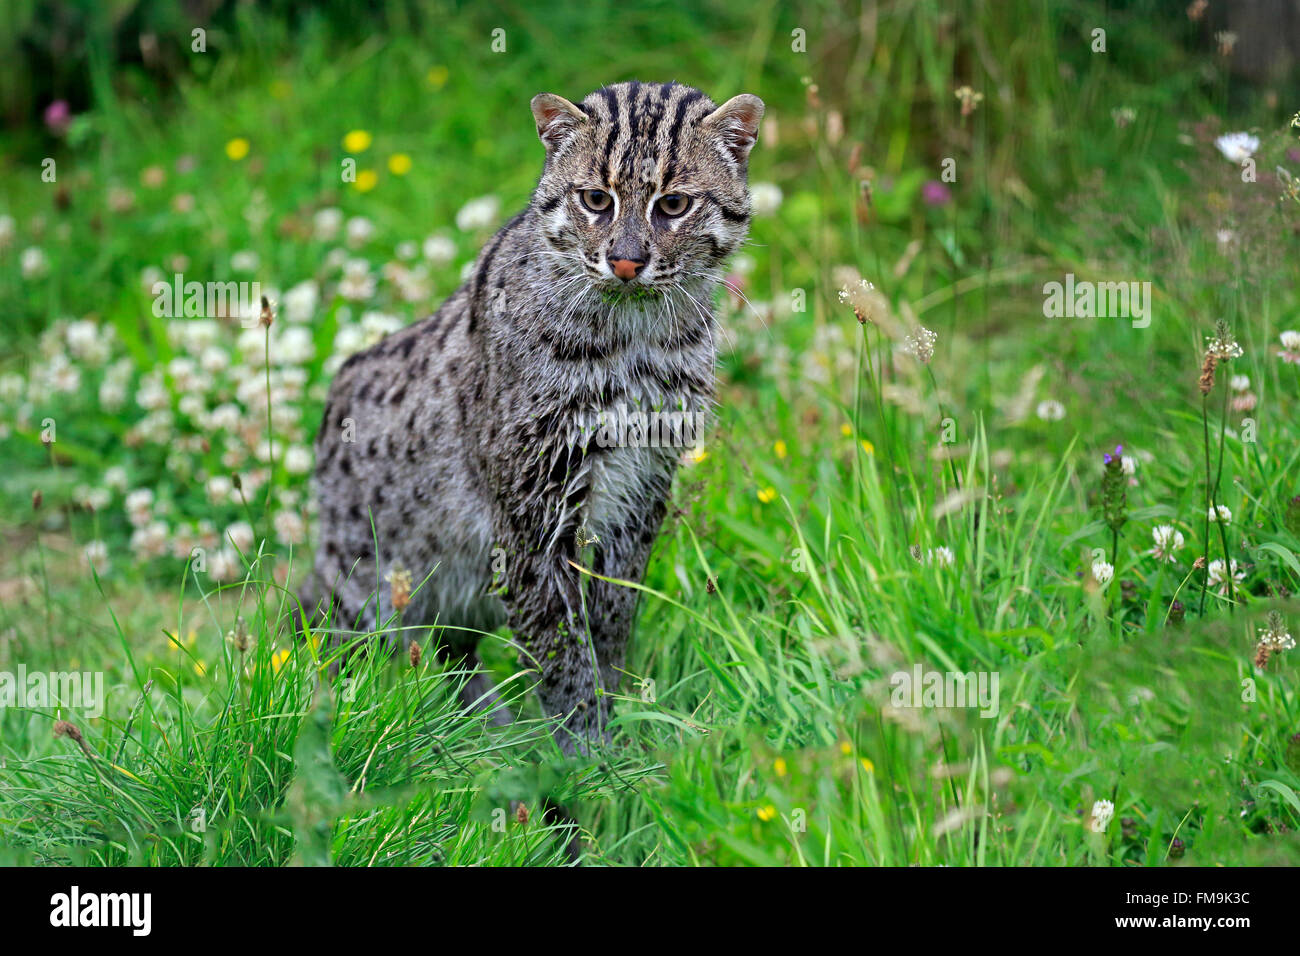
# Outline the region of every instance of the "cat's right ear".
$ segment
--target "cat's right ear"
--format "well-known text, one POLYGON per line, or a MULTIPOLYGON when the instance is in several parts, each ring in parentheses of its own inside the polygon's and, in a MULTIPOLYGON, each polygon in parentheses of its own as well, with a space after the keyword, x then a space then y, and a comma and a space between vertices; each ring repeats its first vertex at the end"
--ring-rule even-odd
POLYGON ((549 93, 541 93, 531 99, 531 109, 536 122, 538 135, 549 153, 557 149, 567 141, 587 119, 586 114, 565 98, 549 93))

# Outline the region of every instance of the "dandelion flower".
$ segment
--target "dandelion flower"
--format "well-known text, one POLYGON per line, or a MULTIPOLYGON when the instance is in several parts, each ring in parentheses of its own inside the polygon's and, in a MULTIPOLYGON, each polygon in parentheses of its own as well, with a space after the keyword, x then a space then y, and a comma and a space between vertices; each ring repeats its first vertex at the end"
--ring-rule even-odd
POLYGON ((365 193, 374 189, 378 182, 378 175, 374 170, 368 169, 364 169, 357 172, 356 178, 352 185, 355 190, 359 192, 365 193))
POLYGON ((365 130, 358 129, 348 132, 344 137, 342 143, 345 150, 350 153, 358 153, 363 152, 369 148, 373 140, 372 134, 365 130))
POLYGON ((240 137, 229 140, 225 145, 225 153, 229 159, 236 162, 244 159, 249 154, 250 148, 250 142, 245 138, 240 137))
POLYGON ((389 171, 395 175, 399 176, 403 176, 409 173, 413 165, 411 157, 405 153, 395 153, 389 157, 387 163, 389 171))

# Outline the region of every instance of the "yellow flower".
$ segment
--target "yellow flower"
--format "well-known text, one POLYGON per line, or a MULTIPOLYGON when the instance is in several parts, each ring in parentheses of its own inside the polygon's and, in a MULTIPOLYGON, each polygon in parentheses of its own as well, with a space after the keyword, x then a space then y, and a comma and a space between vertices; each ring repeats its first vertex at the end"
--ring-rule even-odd
POLYGON ((874 446, 869 440, 861 440, 860 443, 865 453, 869 455, 874 455, 874 446))
POLYGON ((353 188, 362 193, 368 192, 374 189, 378 181, 378 175, 374 170, 367 169, 357 171, 356 181, 352 184, 353 188))
POLYGON ((206 675, 206 667, 201 660, 196 660, 194 663, 194 670, 197 675, 201 677, 206 675))
POLYGON ((407 174, 412 168, 412 161, 410 155, 403 153, 397 153, 390 156, 388 160, 388 168, 394 175, 403 176, 407 174))
POLYGON ((343 146, 345 150, 351 153, 359 153, 364 151, 369 148, 373 140, 372 135, 367 131, 358 129, 348 132, 343 139, 343 146))
POLYGON ((766 822, 771 820, 775 817, 777 812, 775 807, 769 804, 761 808, 756 812, 761 821, 766 822))
POLYGON ((872 761, 864 757, 865 758, 860 758, 860 762, 864 770, 868 773, 874 773, 874 765, 872 761))
POLYGON ((784 777, 787 772, 787 766, 786 761, 782 758, 776 758, 773 765, 775 772, 778 777, 784 777))
POLYGON ((272 666, 275 673, 278 673, 290 656, 289 650, 285 649, 280 649, 275 652, 271 659, 272 666))
POLYGON ((229 159, 233 161, 239 161, 245 158, 248 154, 250 150, 250 142, 245 138, 240 137, 229 140, 225 146, 225 152, 229 159))
POLYGON ((785 459, 787 456, 787 447, 784 441, 778 439, 774 444, 773 448, 774 452, 779 459, 785 459))
POLYGON ((843 755, 850 755, 852 752, 852 745, 847 741, 840 742, 840 750, 843 755))
POLYGON ((707 451, 703 445, 700 445, 687 453, 688 459, 695 463, 702 462, 707 456, 707 451))
POLYGON ((426 76, 428 83, 436 89, 441 89, 446 83, 449 77, 449 71, 447 67, 442 65, 435 65, 429 69, 426 76))
POLYGON ((777 496, 777 492, 773 487, 769 486, 758 491, 757 494, 759 501, 766 504, 772 502, 777 496))
POLYGON ((841 433, 847 437, 852 435, 852 427, 847 423, 843 423, 841 426, 841 433))

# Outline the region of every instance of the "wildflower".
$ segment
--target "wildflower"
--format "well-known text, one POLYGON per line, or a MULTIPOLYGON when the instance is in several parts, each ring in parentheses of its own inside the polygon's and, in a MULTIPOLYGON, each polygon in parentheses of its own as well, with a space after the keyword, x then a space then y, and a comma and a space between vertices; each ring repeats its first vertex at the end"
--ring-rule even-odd
POLYGON ((768 822, 775 818, 777 812, 775 807, 769 804, 761 808, 757 811, 757 815, 760 820, 764 822, 768 822))
POLYGON ((238 162, 246 157, 250 150, 250 142, 245 138, 240 137, 229 140, 226 144, 225 149, 226 154, 230 160, 238 162))
POLYGON ((413 165, 411 157, 405 153, 395 153, 389 157, 387 163, 389 171, 395 175, 399 176, 403 176, 410 172, 413 165))
POLYGON ((1218 360, 1225 361, 1240 357, 1243 353, 1243 349, 1238 343, 1226 321, 1218 320, 1215 325, 1214 332, 1207 345, 1207 354, 1213 354, 1218 360))
POLYGON ((938 334, 923 327, 918 326, 916 330, 907 337, 904 347, 909 353, 914 355, 921 364, 928 365, 934 356, 934 347, 937 341, 938 334))
POLYGON ((1113 453, 1105 453, 1104 458, 1104 466, 1101 489, 1102 508, 1105 522, 1112 531, 1117 533, 1127 521, 1127 501, 1126 484, 1122 461, 1122 445, 1117 445, 1113 453))
POLYGON ((955 561, 955 555, 951 548, 944 546, 940 546, 933 549, 928 550, 926 556, 926 563, 933 563, 938 567, 944 569, 952 567, 955 561))
POLYGON ((230 267, 233 272, 244 273, 255 273, 260 263, 260 259, 256 252, 245 250, 232 253, 230 261, 230 267))
POLYGON ((783 202, 783 193, 778 185, 768 182, 751 183, 750 191, 752 211, 755 216, 769 216, 774 215, 783 202))
POLYGON ((378 175, 374 170, 368 169, 364 169, 357 172, 355 180, 352 184, 353 188, 357 191, 363 193, 369 192, 375 188, 378 182, 378 175))
POLYGON ((278 540, 285 545, 301 545, 306 541, 307 531, 306 525, 301 515, 296 511, 285 509, 277 512, 273 519, 273 526, 278 540))
POLYGON ((1113 579, 1114 566, 1104 560, 1098 560, 1092 563, 1091 570, 1092 576, 1099 586, 1103 588, 1113 579))
POLYGON ((1283 350, 1277 354, 1284 362, 1300 365, 1300 331, 1289 330, 1281 333, 1280 340, 1283 350))
POLYGON ((36 279, 44 277, 49 272, 49 262, 43 250, 38 247, 30 247, 22 251, 20 258, 20 270, 24 279, 36 279))
POLYGON ((932 207, 944 206, 952 200, 951 192, 946 184, 939 180, 927 180, 922 187, 922 199, 925 204, 932 207))
POLYGON ((290 657, 290 653, 288 649, 282 648, 274 652, 271 659, 272 667, 274 673, 278 674, 290 657))
POLYGON ((1244 412, 1253 410, 1257 403, 1257 397, 1250 390, 1250 378, 1245 375, 1233 375, 1230 380, 1229 384, 1232 391, 1231 406, 1234 411, 1244 412))
POLYGON ((230 548, 222 548, 209 556, 208 562, 208 572, 216 583, 223 583, 235 580, 238 576, 242 567, 239 557, 230 548))
POLYGON ((1233 53, 1238 36, 1234 31, 1217 31, 1214 35, 1215 39, 1218 44, 1218 51, 1221 56, 1230 57, 1233 53))
POLYGON ((771 485, 757 491, 758 500, 764 504, 772 502, 777 496, 777 491, 771 485))
POLYGON ((317 211, 313 217, 313 235, 317 240, 326 241, 332 241, 336 236, 343 223, 343 212, 337 208, 329 207, 317 211))
POLYGON ((412 580, 412 576, 410 571, 400 566, 394 566, 384 578, 390 585, 390 597, 393 609, 401 613, 410 603, 412 580))
POLYGON ((974 91, 969 85, 964 85, 955 90, 955 97, 961 104, 961 116, 968 116, 974 112, 984 97, 982 93, 974 91))
POLYGON ((1269 612, 1266 625, 1260 632, 1260 643, 1273 651, 1283 651, 1293 649, 1295 645, 1295 639, 1288 633, 1282 614, 1275 610, 1269 612))
POLYGON ((1047 399, 1039 403, 1036 408, 1036 414, 1038 418, 1044 421, 1057 421, 1061 420, 1065 417, 1066 411, 1063 405, 1058 401, 1051 399, 1047 399))
POLYGON ((1226 565, 1222 559, 1217 559, 1209 563, 1207 574, 1207 586, 1218 589, 1220 594, 1226 595, 1230 584, 1238 584, 1245 579, 1245 572, 1239 570, 1236 559, 1230 559, 1230 565, 1226 565))
POLYGON ((1101 833, 1106 830, 1114 814, 1114 804, 1108 800, 1097 800, 1092 807, 1089 824, 1091 831, 1101 833))
POLYGON ((69 105, 66 100, 59 99, 51 102, 44 111, 43 119, 50 132, 57 136, 65 135, 71 124, 72 116, 69 105))
POLYGON ((474 232, 488 228, 495 222, 500 208, 500 199, 493 194, 469 200, 457 213, 455 219, 457 228, 464 232, 474 232))
POLYGON ((372 222, 364 216, 354 216, 346 222, 346 242, 352 248, 358 248, 364 245, 373 237, 375 228, 372 222))
POLYGON ((93 540, 87 544, 83 550, 83 559, 87 567, 92 568, 98 575, 103 576, 109 568, 108 548, 105 542, 101 540, 93 540))
POLYGON ((1130 107, 1119 107, 1111 110, 1112 119, 1117 128, 1123 129, 1129 126, 1136 118, 1136 111, 1130 107))
POLYGON ((1218 359, 1213 352, 1207 351, 1204 356, 1198 386, 1203 396, 1207 395, 1213 390, 1218 359))
POLYGON ((1183 547, 1185 542, 1183 534, 1171 525, 1157 525, 1152 532, 1154 546, 1151 553, 1159 561, 1172 562, 1176 560, 1175 553, 1183 547))
POLYGON ((449 263, 453 260, 456 254, 456 247, 452 240, 444 236, 435 235, 427 238, 422 245, 423 256, 430 262, 436 265, 441 265, 449 263))
POLYGON ((368 263, 362 259, 349 259, 344 267, 344 275, 338 285, 338 292, 343 298, 355 301, 365 301, 373 297, 377 284, 376 280, 370 273, 368 263))
POLYGON ((776 456, 780 459, 785 459, 787 456, 787 448, 786 443, 782 440, 778 439, 774 444, 773 449, 776 456))
POLYGON ((778 777, 782 777, 786 776, 788 769, 786 761, 782 758, 779 757, 775 759, 773 766, 775 772, 778 777))
POLYGON ((358 153, 363 152, 368 149, 374 139, 368 131, 358 129, 350 131, 344 136, 342 143, 345 150, 350 153, 358 153))
POLYGON ((1209 507, 1207 516, 1210 522, 1227 524, 1231 522, 1232 518, 1232 513, 1228 507, 1221 505, 1213 505, 1209 507))
POLYGON ((1234 132, 1219 136, 1215 141, 1215 145, 1228 160, 1238 165, 1251 158, 1258 149, 1260 144, 1258 137, 1242 132, 1234 132))
POLYGON ((239 553, 247 553, 252 549, 255 539, 255 533, 251 525, 244 521, 237 521, 227 527, 225 537, 235 548, 239 553))

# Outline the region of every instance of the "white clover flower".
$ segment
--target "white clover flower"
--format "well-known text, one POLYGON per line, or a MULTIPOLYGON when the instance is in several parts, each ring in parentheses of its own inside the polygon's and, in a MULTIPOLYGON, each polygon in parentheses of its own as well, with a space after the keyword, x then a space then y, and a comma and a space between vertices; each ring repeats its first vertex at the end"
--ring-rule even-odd
POLYGON ((455 219, 457 228, 464 232, 473 232, 486 229, 495 222, 499 212, 500 204, 500 199, 492 194, 469 200, 457 213, 455 219))
POLYGON ((1136 459, 1131 456, 1121 456, 1121 470, 1124 475, 1131 477, 1135 475, 1138 464, 1136 459))
POLYGON ((1092 831, 1098 833, 1104 832, 1108 827, 1114 814, 1114 804, 1108 800, 1098 800, 1093 804, 1089 822, 1089 826, 1092 831))
POLYGON ((156 371, 147 374, 141 378, 136 395, 137 404, 145 410, 154 411, 165 409, 170 406, 170 394, 160 373, 156 371))
POLYGON ((313 318, 319 303, 319 292, 316 282, 310 279, 298 283, 290 288, 284 295, 282 301, 283 311, 286 321, 293 323, 307 323, 313 318))
POLYGON ((242 570, 242 563, 238 555, 231 548, 222 548, 210 556, 208 560, 208 572, 215 581, 222 583, 233 581, 238 577, 242 570))
POLYGON ((140 559, 149 559, 162 557, 167 554, 169 541, 169 529, 166 523, 162 521, 153 521, 141 526, 137 526, 131 537, 130 544, 131 548, 140 559))
POLYGON ((423 242, 422 251, 424 258, 434 265, 441 265, 449 263, 456 257, 456 247, 452 239, 439 235, 432 235, 423 242))
POLYGON ((402 320, 396 316, 376 311, 363 313, 360 320, 360 324, 363 335, 363 347, 368 347, 375 344, 388 335, 399 330, 404 327, 402 320))
POLYGON ((1091 570, 1094 580, 1103 588, 1111 582, 1114 572, 1114 566, 1104 560, 1097 560, 1092 565, 1091 570))
POLYGON ((260 265, 260 258, 256 252, 245 250, 235 252, 231 255, 230 266, 232 272, 241 273, 255 273, 260 265))
POLYGON ((210 502, 215 505, 222 505, 238 500, 238 496, 234 493, 233 484, 230 478, 224 475, 212 475, 205 484, 205 491, 210 502))
POLYGON ((314 238, 320 241, 332 241, 337 235, 343 223, 344 216, 341 210, 333 207, 318 210, 313 217, 313 232, 314 238))
POLYGON ((92 540, 86 544, 83 550, 83 562, 89 568, 93 568, 98 575, 102 576, 106 574, 110 566, 107 544, 101 540, 92 540))
POLYGON ((290 510, 280 510, 273 516, 273 526, 278 539, 283 545, 302 545, 306 539, 306 525, 302 517, 297 512, 290 510))
POLYGON ((1228 507, 1221 505, 1216 505, 1209 508, 1207 516, 1210 522, 1227 524, 1231 522, 1232 518, 1232 513, 1228 507))
POLYGON ((346 244, 353 248, 357 248, 365 244, 373 237, 375 230, 373 223, 365 217, 358 216, 348 219, 346 226, 346 244))
POLYGON ((1300 364, 1300 331, 1289 330, 1281 333, 1280 340, 1284 350, 1277 354, 1285 362, 1293 364, 1300 364))
POLYGON ((376 288, 376 280, 370 273, 369 263, 361 259, 348 259, 343 266, 344 275, 338 285, 338 291, 341 296, 352 301, 366 301, 374 295, 376 288))
POLYGON ((926 563, 932 563, 941 568, 951 568, 955 562, 955 555, 951 548, 944 546, 940 546, 933 549, 928 550, 926 556, 926 563))
POLYGON ((1066 411, 1064 407, 1059 401, 1049 399, 1040 402, 1036 408, 1036 414, 1038 418, 1044 421, 1058 421, 1063 419, 1066 415, 1066 411))
POLYGON ((237 551, 247 555, 252 549, 255 539, 255 533, 251 525, 244 521, 237 521, 227 527, 224 539, 230 542, 237 551))
POLYGON ((780 187, 773 183, 767 182, 758 182, 750 185, 750 192, 752 207, 752 211, 755 216, 770 216, 775 214, 783 202, 783 193, 780 187))
POLYGON ((26 381, 20 373, 11 372, 0 375, 0 401, 11 404, 15 404, 20 401, 26 388, 26 381))
POLYGON ((69 350, 75 358, 97 367, 107 361, 111 353, 113 330, 111 326, 107 326, 102 329, 93 321, 83 319, 70 322, 65 330, 65 336, 69 350))
MULTIPOLYGON (((1207 575, 1207 586, 1218 589, 1220 594, 1226 594, 1229 586, 1229 572, 1222 559, 1216 559, 1208 564, 1207 575)), ((1238 584, 1244 580, 1245 576, 1244 571, 1240 571, 1236 560, 1232 558, 1230 565, 1232 582, 1238 584)))
POLYGON ((7 215, 0 215, 0 251, 8 247, 12 241, 16 234, 16 221, 13 216, 7 215))
POLYGON ((38 247, 29 247, 21 252, 20 263, 20 270, 24 279, 32 280, 44 277, 49 272, 49 262, 42 249, 38 247))
POLYGON ((1230 388, 1236 392, 1244 392, 1250 389, 1250 378, 1246 375, 1233 375, 1230 379, 1230 388))
POLYGON ((128 477, 125 468, 121 466, 111 466, 103 474, 102 479, 105 486, 115 491, 122 492, 126 489, 128 482, 128 477))
POLYGON ((415 258, 419 253, 419 247, 415 241, 411 240, 406 240, 399 243, 395 248, 394 252, 397 258, 404 261, 409 261, 415 258))
POLYGON ((1252 157, 1259 147, 1260 143, 1259 138, 1245 132, 1234 132, 1221 135, 1215 141, 1215 145, 1225 158, 1237 165, 1241 165, 1244 161, 1252 157))
POLYGON ((1185 540, 1181 532, 1170 525, 1159 525, 1154 528, 1152 533, 1154 546, 1151 553, 1158 560, 1172 563, 1176 560, 1175 553, 1184 546, 1185 540))
POLYGON ((307 328, 300 326, 285 327, 272 343, 273 354, 277 364, 302 365, 311 361, 315 355, 315 347, 311 331, 307 328))
POLYGON ((291 474, 307 474, 311 472, 314 462, 312 453, 309 449, 301 445, 292 445, 285 451, 284 462, 285 469, 291 474))

